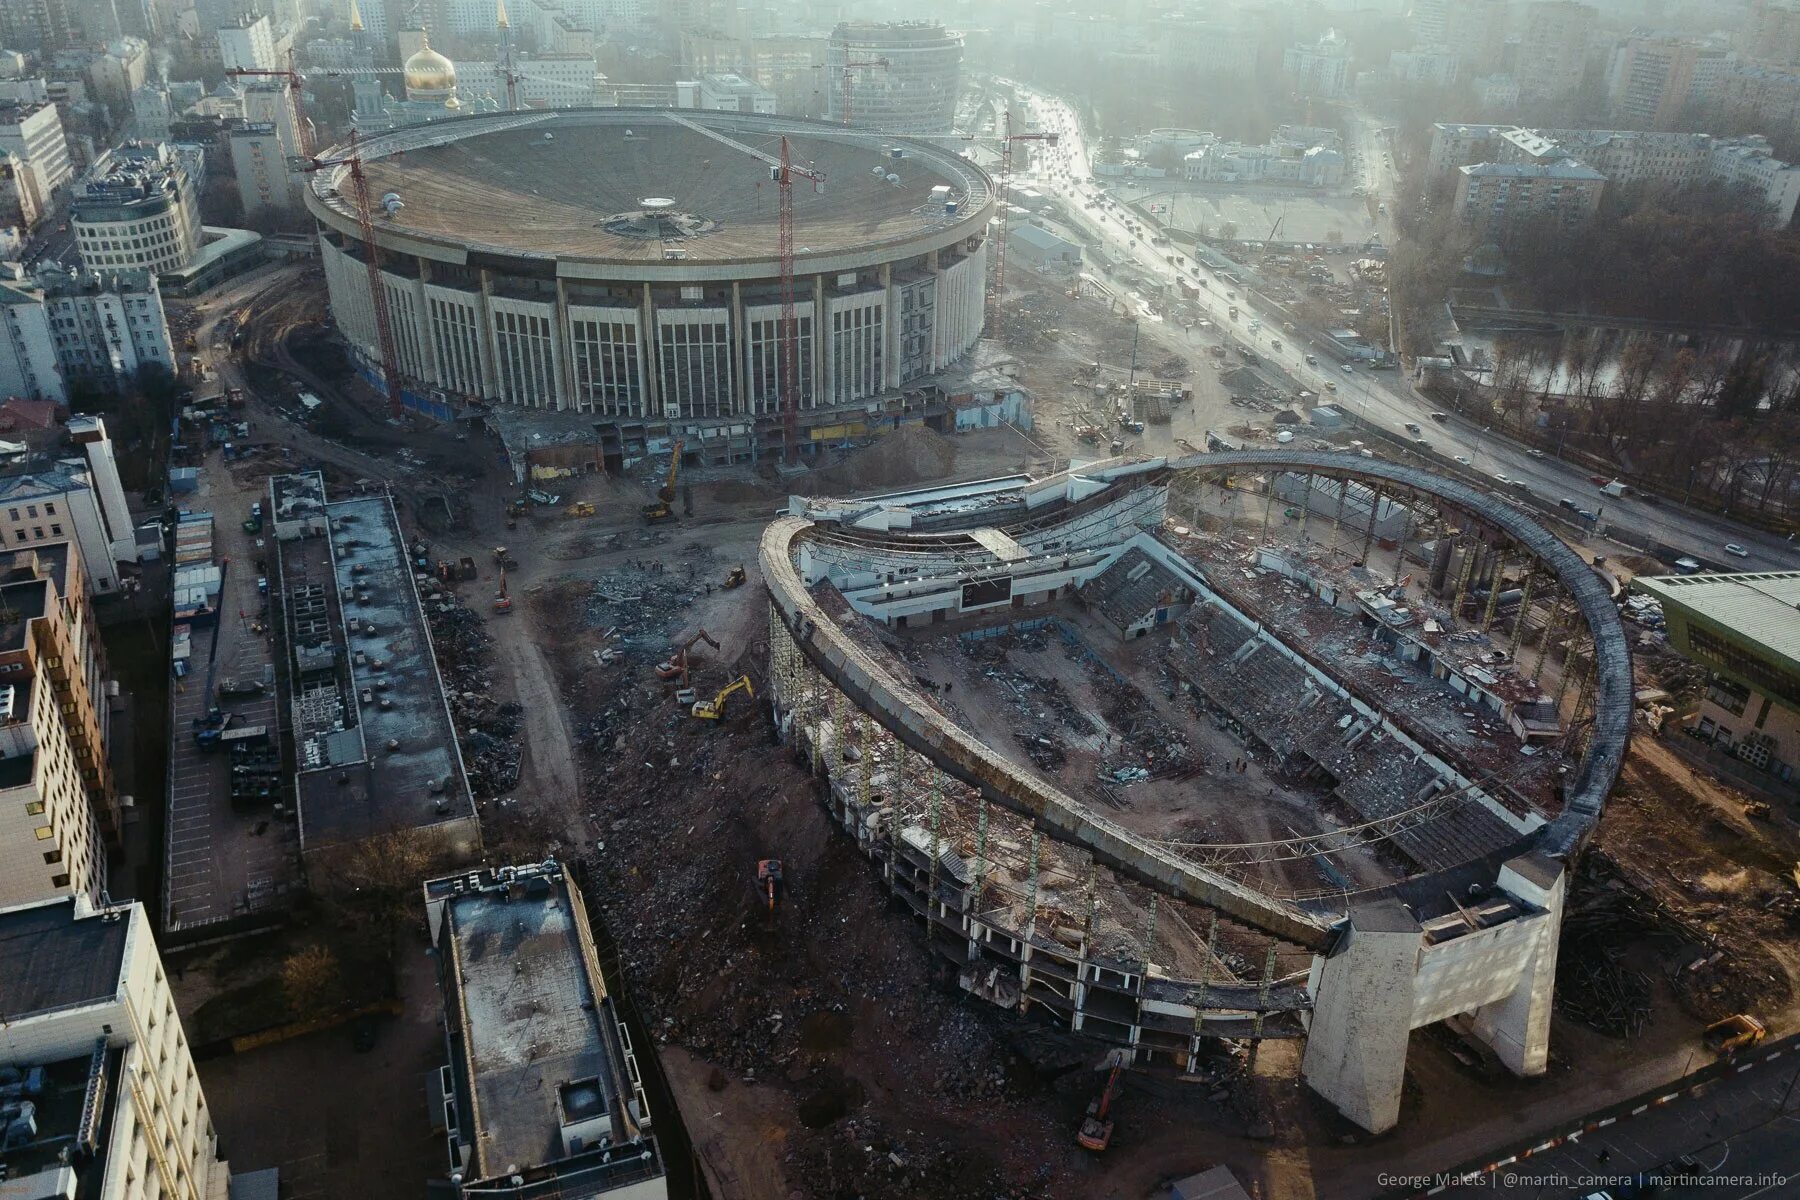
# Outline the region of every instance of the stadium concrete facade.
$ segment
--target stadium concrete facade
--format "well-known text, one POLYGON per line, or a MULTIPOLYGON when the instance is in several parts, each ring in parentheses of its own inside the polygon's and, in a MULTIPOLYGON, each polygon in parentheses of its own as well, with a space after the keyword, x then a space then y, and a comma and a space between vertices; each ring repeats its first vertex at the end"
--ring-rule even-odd
MULTIPOLYGON (((495 114, 397 130, 361 143, 381 257, 380 274, 405 387, 457 411, 490 404, 594 415, 603 437, 625 456, 660 437, 728 429, 738 456, 772 452, 781 443, 782 295, 779 247, 779 192, 772 167, 786 138, 793 161, 817 177, 794 182, 794 244, 797 406, 805 441, 955 365, 982 331, 991 180, 962 156, 931 144, 796 119, 731 113, 614 108, 495 114)), ((318 222, 333 314, 367 370, 381 359, 370 285, 347 166, 314 174, 305 201, 318 222)))

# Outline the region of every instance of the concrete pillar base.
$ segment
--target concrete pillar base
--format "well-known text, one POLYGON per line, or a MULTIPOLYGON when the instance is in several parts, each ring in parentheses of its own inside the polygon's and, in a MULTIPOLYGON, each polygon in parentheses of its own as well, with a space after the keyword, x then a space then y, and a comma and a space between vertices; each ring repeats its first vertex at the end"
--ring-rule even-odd
POLYGON ((1316 1000, 1301 1071, 1305 1082, 1349 1119, 1373 1134, 1387 1131, 1398 1122, 1421 939, 1420 924, 1400 902, 1391 900, 1353 909, 1334 946, 1315 963, 1313 989, 1316 1000))

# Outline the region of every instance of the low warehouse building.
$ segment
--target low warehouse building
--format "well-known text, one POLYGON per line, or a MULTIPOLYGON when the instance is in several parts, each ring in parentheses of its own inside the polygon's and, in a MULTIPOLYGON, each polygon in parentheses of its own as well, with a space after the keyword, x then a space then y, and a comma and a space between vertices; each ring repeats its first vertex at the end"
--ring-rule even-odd
POLYGON ((1010 230, 1008 241, 1008 253, 1015 261, 1022 262, 1040 271, 1057 270, 1078 270, 1082 261, 1082 247, 1034 225, 1024 225, 1010 230))

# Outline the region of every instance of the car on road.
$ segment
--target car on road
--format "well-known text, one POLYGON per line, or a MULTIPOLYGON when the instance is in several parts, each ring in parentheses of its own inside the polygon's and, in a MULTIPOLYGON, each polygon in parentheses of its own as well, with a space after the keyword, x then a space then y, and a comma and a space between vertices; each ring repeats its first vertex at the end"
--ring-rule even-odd
POLYGON ((1315 355, 1307 354, 1305 357, 1305 361, 1308 365, 1312 365, 1316 366, 1318 361, 1315 355))
POLYGON ((1535 459, 1543 459, 1546 457, 1545 453, 1541 450, 1533 448, 1526 451, 1528 457, 1535 459))
POLYGON ((1577 509, 1576 512, 1579 517, 1587 521, 1593 522, 1598 520, 1597 514, 1589 510, 1583 509, 1577 509))
POLYGON ((1338 388, 1335 382, 1328 380, 1324 382, 1323 387, 1329 392, 1337 392, 1338 388))
POLYGON ((1735 543, 1726 543, 1723 548, 1725 552, 1736 557, 1743 558, 1748 558, 1750 555, 1748 550, 1744 547, 1735 543))
POLYGON ((1341 365, 1341 370, 1346 374, 1354 374, 1354 369, 1352 365, 1353 364, 1345 363, 1341 365))
POLYGON ((1448 414, 1440 411, 1432 411, 1429 415, 1432 420, 1441 424, 1448 422, 1448 414))
POLYGON ((1466 466, 1471 465, 1471 460, 1469 456, 1463 455, 1456 455, 1454 459, 1457 463, 1466 466))

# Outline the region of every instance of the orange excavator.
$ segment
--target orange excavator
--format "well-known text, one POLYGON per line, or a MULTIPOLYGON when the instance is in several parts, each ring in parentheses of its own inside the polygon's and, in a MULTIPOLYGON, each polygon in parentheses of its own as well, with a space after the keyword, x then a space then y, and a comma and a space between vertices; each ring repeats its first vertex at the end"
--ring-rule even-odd
POLYGON ((1078 1144, 1088 1150, 1100 1153, 1109 1147, 1115 1124, 1110 1115, 1110 1108, 1116 1093, 1122 1072, 1128 1063, 1127 1052, 1119 1050, 1111 1050, 1099 1069, 1111 1068, 1106 1083, 1100 1094, 1090 1102, 1077 1134, 1078 1144))
POLYGON ((783 873, 782 861, 776 858, 760 859, 757 866, 758 887, 766 893, 768 913, 773 915, 777 906, 779 895, 782 889, 783 873))
POLYGON ((499 570, 499 589, 493 600, 493 608, 496 613, 508 613, 512 611, 513 603, 508 591, 505 569, 503 565, 499 570))
POLYGON ((655 671, 659 679, 667 681, 679 678, 684 685, 688 682, 690 664, 689 653, 694 646, 703 640, 717 652, 721 646, 703 629, 702 629, 672 651, 670 658, 656 665, 655 671))

